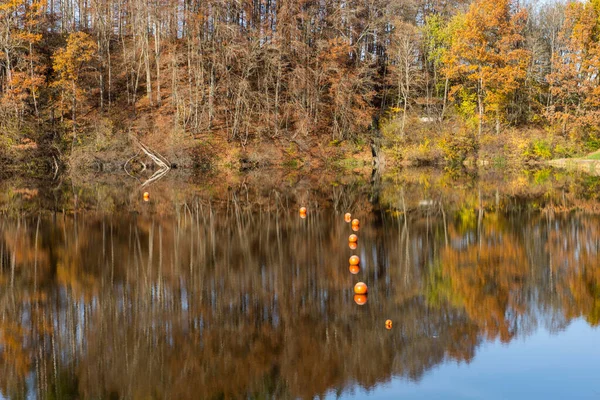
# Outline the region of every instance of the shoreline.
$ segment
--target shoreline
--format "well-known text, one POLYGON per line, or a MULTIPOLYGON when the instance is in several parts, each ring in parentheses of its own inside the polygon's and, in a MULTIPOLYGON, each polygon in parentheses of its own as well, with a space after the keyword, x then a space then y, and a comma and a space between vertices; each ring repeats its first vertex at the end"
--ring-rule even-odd
POLYGON ((546 164, 551 166, 555 168, 566 169, 564 170, 583 172, 595 176, 600 176, 600 160, 589 159, 583 158, 563 158, 559 159, 555 159, 547 161, 546 164))

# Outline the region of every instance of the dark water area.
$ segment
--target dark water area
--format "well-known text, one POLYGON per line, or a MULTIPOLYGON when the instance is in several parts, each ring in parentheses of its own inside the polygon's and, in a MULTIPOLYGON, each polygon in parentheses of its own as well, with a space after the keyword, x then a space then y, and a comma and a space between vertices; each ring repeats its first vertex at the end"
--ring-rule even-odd
POLYGON ((274 171, 230 177, 214 176, 203 180, 167 178, 143 189, 125 180, 92 184, 3 181, 0 202, 0 399, 133 399, 454 398, 458 399, 553 398, 600 399, 600 237, 600 178, 544 170, 507 175, 494 173, 467 176, 424 170, 384 176, 359 173, 305 176, 274 171), (355 298, 352 287, 360 280, 369 286, 366 298, 355 298), (346 211, 361 222, 357 232, 343 219, 346 211), (349 268, 350 255, 360 256, 359 270, 349 268), (351 249, 347 238, 354 232, 359 237, 356 249, 351 249), (306 219, 298 213, 300 205, 307 207, 306 219))

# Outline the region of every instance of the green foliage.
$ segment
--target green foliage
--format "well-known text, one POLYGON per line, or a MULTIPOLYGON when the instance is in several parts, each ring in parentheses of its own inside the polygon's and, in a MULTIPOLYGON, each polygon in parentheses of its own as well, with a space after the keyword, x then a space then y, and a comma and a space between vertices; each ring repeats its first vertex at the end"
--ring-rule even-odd
POLYGON ((403 157, 405 161, 414 166, 435 165, 440 164, 443 159, 442 152, 438 140, 434 141, 426 137, 423 137, 418 141, 404 146, 403 157))
POLYGON ((50 388, 47 392, 47 398, 50 400, 55 400, 72 398, 78 398, 78 382, 77 378, 72 376, 67 370, 62 370, 64 371, 59 371, 58 377, 50 383, 50 388))
POLYGON ((468 121, 473 119, 476 115, 477 102, 477 98, 476 93, 468 91, 464 87, 455 88, 456 92, 455 94, 457 101, 457 110, 459 115, 468 121))
POLYGON ((9 148, 14 144, 14 140, 11 139, 10 135, 4 134, 2 135, 0 135, 0 152, 9 148))
MULTIPOLYGON (((422 29, 425 45, 425 56, 428 62, 432 64, 437 69, 441 69, 443 65, 443 61, 451 44, 452 36, 452 27, 439 15, 431 15, 426 18, 425 24, 422 29)), ((445 88, 445 82, 441 80, 437 81, 435 86, 438 96, 442 96, 445 88)))
POLYGON ((534 172, 533 177, 535 183, 539 185, 545 183, 550 180, 552 171, 552 169, 548 168, 543 168, 545 169, 538 170, 534 172))
POLYGON ((477 223, 477 216, 474 208, 466 205, 461 207, 457 214, 460 229, 464 232, 469 230, 474 229, 477 223))
POLYGON ((454 135, 449 135, 441 141, 440 146, 444 153, 444 159, 451 165, 461 165, 466 160, 468 156, 477 152, 478 148, 478 143, 474 135, 468 132, 460 132, 454 135))
POLYGON ((594 282, 588 282, 586 286, 587 291, 590 296, 592 300, 592 304, 589 311, 586 316, 586 320, 590 325, 595 326, 600 325, 600 285, 594 282))
POLYGON ((355 150, 356 152, 361 151, 367 143, 364 137, 358 136, 353 142, 355 150))
POLYGON ((388 157, 399 162, 415 166, 434 165, 440 165, 443 161, 443 154, 440 144, 440 140, 441 136, 439 126, 435 124, 424 124, 420 122, 415 117, 408 118, 405 130, 408 134, 402 138, 401 131, 402 127, 401 112, 400 108, 390 108, 380 120, 380 130, 385 140, 384 147, 388 157))
POLYGON ((298 152, 298 147, 296 143, 290 142, 288 146, 284 151, 288 156, 292 158, 296 156, 298 152))
POLYGON ((448 303, 456 307, 461 308, 464 306, 464 302, 462 298, 456 294, 452 287, 452 282, 451 277, 445 275, 441 263, 439 259, 430 264, 429 267, 429 272, 427 276, 428 277, 425 289, 425 295, 427 303, 429 306, 438 308, 448 303))
POLYGON ((362 166, 363 166, 363 162, 354 158, 341 158, 343 159, 336 160, 334 163, 335 166, 344 169, 351 169, 358 168, 362 166))
POLYGON ((587 151, 590 152, 600 149, 600 138, 596 133, 591 133, 587 135, 586 136, 584 140, 584 146, 587 151))
POLYGON ((283 162, 282 165, 282 166, 286 168, 295 169, 299 168, 302 163, 298 159, 294 158, 290 159, 288 159, 283 162))
POLYGON ((533 144, 533 152, 534 156, 540 159, 550 159, 552 156, 552 152, 551 152, 549 143, 545 140, 536 140, 533 144))
POLYGON ((566 158, 574 156, 576 154, 576 150, 575 149, 572 145, 558 143, 555 145, 554 152, 554 157, 557 158, 566 158))
POLYGON ((507 161, 505 157, 501 155, 498 155, 494 157, 492 161, 493 166, 496 168, 504 169, 507 165, 507 161))
POLYGON ((401 111, 401 109, 397 107, 391 107, 385 111, 379 121, 379 125, 378 127, 385 138, 391 139, 400 133, 401 129, 401 119, 399 118, 401 111))
POLYGON ((600 160, 600 152, 595 152, 585 157, 586 159, 593 160, 600 160))
POLYGON ((522 153, 522 157, 527 160, 533 159, 536 160, 547 160, 552 158, 552 153, 550 143, 545 139, 533 139, 527 146, 522 153))

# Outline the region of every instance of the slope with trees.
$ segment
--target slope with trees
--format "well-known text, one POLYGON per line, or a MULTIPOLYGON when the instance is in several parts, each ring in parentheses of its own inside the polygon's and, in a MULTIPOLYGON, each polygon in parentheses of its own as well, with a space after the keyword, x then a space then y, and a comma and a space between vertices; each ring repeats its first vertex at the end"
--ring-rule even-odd
POLYGON ((507 0, 313 1, 267 0, 227 1, 167 0, 140 1, 12 0, 0 4, 0 125, 3 131, 0 143, 0 161, 6 165, 34 159, 40 169, 57 168, 57 161, 76 170, 98 163, 122 164, 136 151, 133 138, 140 139, 181 165, 194 165, 216 153, 221 160, 250 153, 260 165, 293 159, 344 157, 339 143, 367 144, 378 140, 381 129, 386 147, 406 149, 395 155, 406 161, 412 157, 406 151, 439 152, 439 158, 462 161, 479 153, 486 157, 507 143, 525 158, 547 158, 554 155, 570 155, 600 147, 595 126, 598 113, 598 5, 596 1, 534 4, 507 0), (536 134, 515 132, 515 128, 535 129, 536 134))

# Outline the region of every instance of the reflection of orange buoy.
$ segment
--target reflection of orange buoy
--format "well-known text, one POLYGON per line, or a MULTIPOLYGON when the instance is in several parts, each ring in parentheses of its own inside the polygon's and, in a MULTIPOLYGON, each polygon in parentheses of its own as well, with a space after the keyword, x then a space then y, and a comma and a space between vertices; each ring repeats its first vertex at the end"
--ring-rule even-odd
POLYGON ((358 240, 358 239, 357 235, 353 234, 352 233, 349 237, 349 242, 357 242, 358 240))
POLYGON ((358 305, 362 305, 366 304, 367 300, 367 296, 365 295, 357 294, 355 295, 354 296, 354 300, 358 305))
POLYGON ((358 274, 360 271, 360 267, 357 265, 350 265, 349 267, 349 271, 353 274, 358 274))
POLYGON ((344 216, 344 217, 345 222, 349 222, 347 223, 351 222, 351 215, 350 213, 346 213, 344 216))
POLYGON ((392 330, 392 322, 389 318, 385 323, 386 329, 390 330, 391 328, 392 330))
POLYGON ((352 219, 352 226, 359 226, 359 221, 358 219, 354 219, 353 221, 352 219))
POLYGON ((349 248, 353 250, 357 248, 357 243, 355 242, 349 242, 349 248))
POLYGON ((358 225, 356 226, 352 226, 352 230, 356 232, 359 230, 359 226, 358 225))
POLYGON ((367 294, 368 290, 367 286, 366 284, 362 282, 358 282, 354 287, 354 292, 357 294, 362 295, 367 294))
POLYGON ((358 265, 360 262, 360 260, 358 256, 354 255, 350 257, 349 262, 350 265, 358 265))
POLYGON ((148 192, 144 192, 143 195, 143 200, 147 202, 148 200, 149 202, 149 198, 150 196, 148 192))

